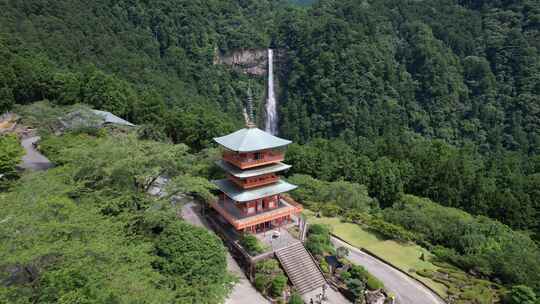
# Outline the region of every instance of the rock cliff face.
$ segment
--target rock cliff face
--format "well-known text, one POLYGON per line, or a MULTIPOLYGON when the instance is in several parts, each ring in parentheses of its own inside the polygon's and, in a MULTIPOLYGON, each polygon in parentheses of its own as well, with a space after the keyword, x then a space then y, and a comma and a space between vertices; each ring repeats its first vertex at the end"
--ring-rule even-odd
MULTIPOLYGON (((214 64, 222 64, 230 66, 235 69, 237 69, 247 74, 257 76, 266 76, 268 67, 268 53, 267 49, 239 49, 227 54, 219 54, 217 51, 214 60, 214 64)), ((274 51, 275 57, 275 61, 279 61, 283 56, 283 52, 278 50, 274 51)))

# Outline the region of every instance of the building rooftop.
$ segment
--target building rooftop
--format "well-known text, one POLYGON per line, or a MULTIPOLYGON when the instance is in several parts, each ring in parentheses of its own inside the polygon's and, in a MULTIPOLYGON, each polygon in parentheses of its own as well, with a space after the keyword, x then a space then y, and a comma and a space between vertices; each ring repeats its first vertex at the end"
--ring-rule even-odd
POLYGON ((135 126, 135 125, 113 114, 109 112, 98 110, 91 110, 93 113, 99 116, 104 119, 104 123, 109 123, 113 124, 131 126, 135 126))
POLYGON ((229 150, 239 152, 250 152, 281 147, 285 146, 291 143, 291 141, 274 136, 257 128, 244 128, 225 136, 214 138, 216 142, 229 150))
POLYGON ((241 179, 272 173, 283 171, 291 168, 291 166, 280 162, 261 167, 257 167, 253 169, 242 170, 230 164, 226 161, 222 160, 218 160, 215 164, 224 170, 234 176, 241 179))
POLYGON ((217 186, 217 187, 229 197, 233 200, 239 202, 243 202, 250 201, 266 197, 293 190, 297 188, 297 186, 291 184, 281 180, 273 184, 266 186, 258 188, 246 190, 240 188, 233 183, 229 180, 225 179, 211 181, 217 186))

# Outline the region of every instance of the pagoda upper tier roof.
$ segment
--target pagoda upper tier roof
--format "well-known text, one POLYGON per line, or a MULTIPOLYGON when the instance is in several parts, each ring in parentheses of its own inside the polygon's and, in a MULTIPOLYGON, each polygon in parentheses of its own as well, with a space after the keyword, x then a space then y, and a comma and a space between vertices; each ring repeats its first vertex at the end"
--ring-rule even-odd
POLYGON ((258 167, 252 169, 242 170, 232 165, 226 161, 222 160, 219 160, 215 163, 221 168, 232 175, 238 178, 243 179, 261 175, 283 171, 291 168, 291 166, 280 162, 272 164, 266 166, 258 167))
POLYGON ((285 146, 291 143, 291 141, 277 137, 257 128, 244 128, 225 136, 214 138, 215 141, 229 150, 239 152, 250 152, 281 147, 285 146))
POLYGON ((266 186, 258 188, 246 190, 247 189, 242 189, 237 186, 229 180, 225 179, 211 181, 230 198, 235 201, 239 202, 243 202, 255 200, 266 197, 289 191, 293 190, 298 187, 281 180, 273 184, 266 186))

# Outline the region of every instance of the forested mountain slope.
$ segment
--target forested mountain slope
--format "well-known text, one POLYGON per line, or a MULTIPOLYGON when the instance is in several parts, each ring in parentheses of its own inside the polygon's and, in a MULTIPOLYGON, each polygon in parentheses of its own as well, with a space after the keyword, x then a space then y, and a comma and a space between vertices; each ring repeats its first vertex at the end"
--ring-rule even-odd
MULTIPOLYGON (((146 122, 137 108, 159 113, 159 107, 192 106, 194 112, 209 112, 216 115, 221 109, 238 119, 247 81, 245 76, 212 64, 216 52, 227 52, 234 49, 271 46, 288 50, 289 65, 282 74, 284 79, 281 129, 284 135, 301 143, 317 137, 342 137, 356 141, 357 135, 368 138, 406 130, 458 144, 471 141, 488 151, 504 148, 529 154, 538 152, 540 144, 540 75, 540 7, 536 1, 470 1, 442 0, 430 2, 386 0, 382 1, 321 1, 309 7, 292 7, 283 1, 126 1, 99 1, 88 3, 77 1, 5 1, 0 4, 2 14, 0 19, 3 54, 14 53, 24 58, 25 77, 20 77, 6 66, 2 74, 4 110, 10 102, 27 102, 43 98, 58 99, 55 93, 45 91, 49 86, 76 86, 80 78, 96 76, 90 65, 129 83, 118 81, 113 85, 104 80, 95 84, 105 91, 107 85, 119 87, 122 96, 111 96, 111 102, 124 98, 116 108, 106 103, 96 105, 108 108, 137 122, 146 122), (76 73, 56 76, 54 69, 76 73)), ((173 138, 182 136, 172 122, 166 133, 173 138)), ((78 87, 64 103, 83 98, 78 87)), ((257 100, 262 100, 263 88, 255 82, 257 100)), ((227 116, 219 116, 219 121, 232 122, 227 116)), ((12 55, 3 61, 10 63, 12 55)))
POLYGON ((291 51, 290 72, 287 76, 287 97, 283 106, 283 133, 297 141, 306 141, 310 138, 342 136, 354 141, 357 135, 369 138, 403 130, 417 132, 428 138, 441 138, 453 143, 475 142, 484 150, 495 150, 501 147, 526 153, 538 153, 540 146, 540 5, 537 1, 429 1, 345 1, 321 1, 308 11, 300 11, 282 24, 283 42, 291 51))
MULTIPOLYGON (((83 102, 112 112, 136 123, 150 125, 155 136, 166 135, 176 142, 186 142, 198 150, 208 144, 208 139, 232 128, 241 117, 241 108, 248 82, 245 75, 229 71, 222 66, 213 65, 214 55, 241 47, 267 47, 271 39, 265 32, 273 27, 271 20, 272 3, 264 1, 244 1, 240 2, 220 1, 99 1, 83 1, 1 1, 0 6, 0 54, 3 64, 0 68, 0 81, 1 93, 0 110, 6 110, 14 103, 26 103, 47 98, 61 104, 83 102)), ((258 101, 263 94, 262 82, 253 81, 252 86, 258 101)))
MULTIPOLYGON (((475 215, 492 217, 518 231, 530 247, 525 265, 533 265, 539 260, 537 242, 540 238, 540 29, 540 2, 532 0, 485 1, 447 0, 423 1, 377 0, 321 0, 311 5, 291 5, 291 1, 251 0, 157 0, 84 1, 78 0, 3 0, 0 4, 0 111, 46 99, 63 106, 81 103, 112 112, 141 126, 141 138, 187 144, 193 152, 211 146, 211 138, 242 126, 241 110, 248 85, 253 88, 256 103, 264 102, 264 79, 249 76, 214 63, 216 55, 244 48, 277 48, 286 60, 280 64, 278 88, 281 135, 297 142, 289 148, 287 161, 293 165, 293 171, 327 181, 343 180, 364 185, 378 206, 388 213, 414 204, 400 205, 404 193, 429 198, 436 203, 464 210, 475 215)), ((458 246, 458 253, 473 256, 455 263, 472 270, 486 259, 482 252, 495 250, 489 259, 507 262, 492 244, 486 240, 485 247, 458 246)), ((495 277, 509 283, 527 283, 538 291, 538 283, 527 281, 535 277, 528 274, 517 278, 495 277)), ((390 220, 409 229, 423 230, 393 215, 390 220)), ((484 225, 477 225, 473 234, 485 236, 484 225)), ((453 247, 435 237, 434 244, 453 247)), ((510 266, 504 274, 516 272, 510 266)))
POLYGON ((428 197, 440 203, 496 218, 518 229, 539 230, 537 217, 540 207, 537 193, 539 186, 540 104, 540 4, 536 1, 493 1, 485 2, 433 1, 429 3, 416 1, 320 1, 309 9, 292 11, 281 18, 278 41, 289 50, 289 68, 283 77, 285 84, 281 109, 283 134, 297 142, 307 142, 315 138, 337 138, 347 143, 314 141, 290 154, 294 170, 327 180, 344 179, 372 185, 369 193, 378 198, 384 206, 392 205, 400 191, 428 197))

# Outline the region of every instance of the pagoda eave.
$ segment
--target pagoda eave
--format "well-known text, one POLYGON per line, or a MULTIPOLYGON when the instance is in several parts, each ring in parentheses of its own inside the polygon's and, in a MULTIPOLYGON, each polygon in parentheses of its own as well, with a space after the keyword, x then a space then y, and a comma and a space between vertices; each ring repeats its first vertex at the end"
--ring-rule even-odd
POLYGON ((215 185, 231 199, 237 202, 246 202, 255 200, 275 195, 293 190, 297 188, 297 186, 286 182, 281 180, 275 183, 270 185, 264 186, 254 189, 242 189, 228 179, 221 179, 212 181, 215 185))
POLYGON ((291 141, 274 136, 257 128, 244 128, 228 135, 220 137, 214 138, 214 141, 230 151, 239 152, 252 152, 283 147, 289 145, 291 141))
POLYGON ((258 167, 251 169, 243 170, 238 168, 223 160, 219 160, 214 163, 222 169, 235 177, 242 179, 273 173, 279 172, 287 170, 291 168, 291 166, 280 162, 268 165, 262 167, 258 167))

